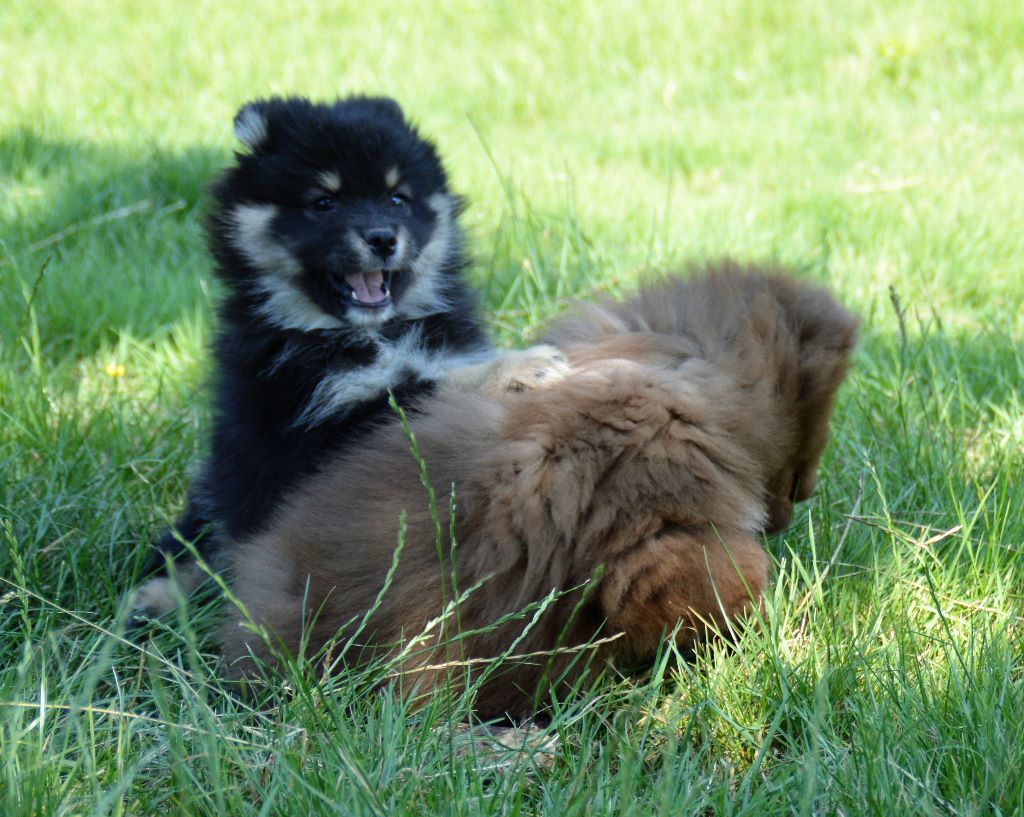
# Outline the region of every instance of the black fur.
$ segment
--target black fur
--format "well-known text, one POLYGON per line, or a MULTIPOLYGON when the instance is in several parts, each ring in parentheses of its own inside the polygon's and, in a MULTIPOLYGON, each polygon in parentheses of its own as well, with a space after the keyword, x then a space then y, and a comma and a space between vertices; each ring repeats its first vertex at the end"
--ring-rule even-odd
POLYGON ((219 331, 215 342, 214 419, 207 460, 191 491, 186 512, 157 544, 156 562, 181 552, 181 540, 192 541, 208 560, 222 534, 235 538, 261 528, 284 492, 315 471, 328 455, 363 438, 370 426, 395 419, 387 404, 389 387, 404 406, 431 389, 438 372, 461 359, 485 359, 491 350, 477 319, 473 299, 460 278, 465 266, 462 239, 455 221, 459 208, 435 149, 406 122, 398 105, 387 99, 357 97, 320 105, 301 98, 271 99, 245 105, 236 119, 236 132, 248 148, 213 186, 214 209, 206 224, 210 247, 227 291, 219 310, 219 331))

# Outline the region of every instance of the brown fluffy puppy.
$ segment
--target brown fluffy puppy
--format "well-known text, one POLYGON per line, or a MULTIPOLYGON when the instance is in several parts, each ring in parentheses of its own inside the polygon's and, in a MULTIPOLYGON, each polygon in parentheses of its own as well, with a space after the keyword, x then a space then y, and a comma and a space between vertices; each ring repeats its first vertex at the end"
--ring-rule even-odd
MULTIPOLYGON (((432 482, 442 499, 434 517, 408 442, 398 428, 381 428, 358 454, 342 455, 289 501, 266 532, 234 545, 234 591, 252 618, 288 653, 313 652, 334 639, 346 662, 388 656, 406 681, 428 689, 444 678, 461 685, 491 671, 479 688, 475 704, 480 715, 530 716, 550 692, 573 684, 597 659, 630 662, 649 658, 669 631, 684 645, 750 609, 767 585, 769 562, 758 537, 787 524, 792 502, 811 495, 836 390, 845 376, 858 322, 827 293, 780 275, 726 265, 648 286, 627 303, 585 307, 553 328, 549 339, 564 351, 572 367, 558 381, 519 393, 443 390, 410 422, 432 482), (400 514, 408 516, 405 541, 387 591, 380 594, 394 557, 400 514), (455 485, 455 549, 450 551, 446 494, 455 485), (511 654, 494 669, 493 657, 511 654)), ((250 671, 253 657, 270 659, 271 649, 232 607, 222 633, 233 675, 250 671)))

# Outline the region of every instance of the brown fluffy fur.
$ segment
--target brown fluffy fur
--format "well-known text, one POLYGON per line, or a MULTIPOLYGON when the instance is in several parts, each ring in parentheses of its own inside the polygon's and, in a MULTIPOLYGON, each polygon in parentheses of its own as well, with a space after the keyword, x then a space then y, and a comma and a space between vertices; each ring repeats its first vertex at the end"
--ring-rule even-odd
MULTIPOLYGON (((460 592, 478 585, 441 624, 436 622, 452 594, 451 567, 439 559, 434 520, 407 440, 398 428, 381 429, 359 454, 340 457, 287 503, 267 532, 234 545, 234 591, 252 617, 290 654, 296 653, 306 631, 310 650, 351 639, 345 661, 388 655, 402 675, 426 688, 454 674, 446 662, 458 665, 457 683, 479 678, 489 659, 507 652, 531 657, 506 660, 480 687, 475 701, 480 715, 533 713, 549 690, 573 683, 595 661, 648 659, 669 631, 684 645, 750 609, 767 585, 769 561, 759 542, 761 529, 776 530, 788 523, 792 502, 811 495, 834 398, 856 339, 857 321, 826 292, 782 276, 727 264, 648 286, 627 303, 585 307, 555 326, 548 339, 563 350, 572 367, 559 381, 518 394, 444 390, 410 423, 438 494, 443 557, 449 559, 447 488, 456 490, 454 572, 460 592), (356 625, 374 605, 392 562, 401 513, 407 514, 407 535, 391 584, 361 630, 356 625), (502 620, 554 592, 560 593, 522 634, 533 613, 502 620), (604 640, 595 649, 571 650, 596 639, 604 640)), ((271 650, 232 608, 222 634, 234 675, 250 671, 253 656, 270 659, 271 650)))

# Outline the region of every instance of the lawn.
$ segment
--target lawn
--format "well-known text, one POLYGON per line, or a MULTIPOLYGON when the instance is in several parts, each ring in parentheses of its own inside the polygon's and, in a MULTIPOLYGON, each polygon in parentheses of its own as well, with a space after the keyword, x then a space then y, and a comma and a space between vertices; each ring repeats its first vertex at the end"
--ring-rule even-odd
POLYGON ((741 815, 1007 815, 1024 813, 1024 12, 1018 0, 805 0, 696 2, 546 0, 302 4, 195 0, 6 0, 0 8, 0 744, 0 812, 7 817, 54 815, 741 815), (627 291, 640 274, 720 255, 781 261, 832 287, 865 321, 854 371, 841 395, 818 491, 785 533, 766 541, 776 570, 764 627, 685 663, 666 657, 642 678, 612 679, 554 712, 555 758, 529 751, 492 761, 457 734, 468 702, 443 696, 414 712, 399 690, 368 695, 375 678, 355 673, 326 688, 297 673, 258 709, 234 699, 220 685, 210 606, 141 634, 124 634, 124 595, 138 578, 145 546, 178 511, 209 420, 203 387, 216 292, 201 233, 208 180, 230 159, 232 114, 247 98, 279 92, 329 97, 353 91, 392 94, 437 143, 469 207, 465 219, 490 325, 499 343, 522 345, 572 297, 627 291))

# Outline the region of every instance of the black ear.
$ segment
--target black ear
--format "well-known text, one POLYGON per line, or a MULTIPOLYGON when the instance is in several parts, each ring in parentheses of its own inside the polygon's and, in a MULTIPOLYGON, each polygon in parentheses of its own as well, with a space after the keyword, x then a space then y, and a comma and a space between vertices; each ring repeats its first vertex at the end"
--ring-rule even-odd
POLYGON ((404 114, 398 102, 391 98, 387 97, 371 97, 366 100, 375 107, 382 115, 391 117, 400 121, 404 121, 404 114))
POLYGON ((255 100, 244 105, 235 116, 233 123, 234 133, 237 139, 254 154, 267 147, 270 137, 269 110, 273 103, 269 100, 255 100))
POLYGON ((400 106, 394 99, 387 97, 356 96, 340 100, 335 103, 335 109, 341 112, 353 113, 357 112, 366 115, 370 115, 392 121, 400 125, 405 125, 405 116, 400 106))

